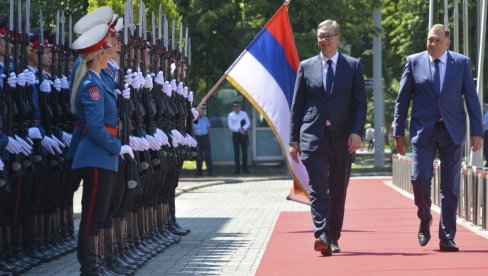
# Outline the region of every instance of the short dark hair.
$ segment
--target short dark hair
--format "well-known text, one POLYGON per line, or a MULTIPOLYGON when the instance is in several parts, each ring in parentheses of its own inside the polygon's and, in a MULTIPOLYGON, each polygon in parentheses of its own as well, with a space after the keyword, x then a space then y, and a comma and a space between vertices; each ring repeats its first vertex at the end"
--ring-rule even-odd
POLYGON ((235 101, 231 104, 234 105, 239 105, 240 106, 241 105, 239 101, 235 101))

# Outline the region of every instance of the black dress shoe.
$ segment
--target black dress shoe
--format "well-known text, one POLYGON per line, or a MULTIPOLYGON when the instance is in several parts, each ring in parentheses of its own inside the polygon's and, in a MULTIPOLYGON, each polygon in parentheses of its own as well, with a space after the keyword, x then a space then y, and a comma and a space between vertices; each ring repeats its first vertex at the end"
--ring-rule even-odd
POLYGON ((439 244, 440 250, 440 251, 445 252, 458 252, 459 250, 459 249, 453 240, 447 239, 442 239, 439 244))
POLYGON ((340 248, 338 242, 338 240, 332 240, 332 241, 330 245, 332 254, 333 253, 340 253, 340 248))
POLYGON ((322 252, 320 253, 324 256, 330 256, 331 254, 330 242, 329 241, 324 232, 315 240, 314 246, 314 250, 317 251, 322 252))
POLYGON ((430 231, 430 227, 432 223, 432 218, 430 218, 430 219, 424 222, 421 222, 420 225, 418 235, 418 239, 419 243, 421 246, 425 246, 430 240, 431 238, 430 231))

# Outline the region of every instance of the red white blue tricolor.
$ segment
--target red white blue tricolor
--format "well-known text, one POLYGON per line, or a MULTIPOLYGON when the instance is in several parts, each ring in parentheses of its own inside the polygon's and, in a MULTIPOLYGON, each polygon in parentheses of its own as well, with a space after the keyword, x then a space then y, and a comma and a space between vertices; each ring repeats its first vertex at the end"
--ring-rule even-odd
POLYGON ((266 119, 273 131, 285 155, 295 181, 299 184, 304 192, 309 196, 308 176, 304 166, 301 162, 298 164, 292 161, 288 151, 290 128, 290 108, 292 103, 294 88, 299 61, 294 39, 288 15, 287 5, 283 4, 229 69, 226 75, 227 80, 235 86, 254 106, 266 119))

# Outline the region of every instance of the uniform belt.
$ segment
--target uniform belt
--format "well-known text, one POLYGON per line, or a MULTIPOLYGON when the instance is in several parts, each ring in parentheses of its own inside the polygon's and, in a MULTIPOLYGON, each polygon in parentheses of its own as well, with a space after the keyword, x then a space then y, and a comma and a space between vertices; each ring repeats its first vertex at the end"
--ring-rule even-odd
MULTIPOLYGON (((119 133, 119 131, 117 127, 114 127, 109 125, 105 125, 105 127, 110 135, 116 137, 118 137, 119 133)), ((82 127, 82 133, 83 135, 87 135, 88 133, 88 128, 86 127, 82 127)))

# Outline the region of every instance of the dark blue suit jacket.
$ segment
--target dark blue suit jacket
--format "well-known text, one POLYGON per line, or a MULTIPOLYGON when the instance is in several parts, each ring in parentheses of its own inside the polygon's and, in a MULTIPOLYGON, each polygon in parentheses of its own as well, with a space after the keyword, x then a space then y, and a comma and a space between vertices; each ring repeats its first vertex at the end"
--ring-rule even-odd
POLYGON ((332 92, 332 97, 326 97, 323 81, 320 54, 301 62, 298 70, 291 110, 290 143, 299 142, 301 150, 313 151, 317 148, 325 130, 327 119, 332 123, 332 134, 346 145, 350 134, 355 133, 362 137, 366 116, 367 105, 362 68, 358 59, 339 53, 332 92))
POLYGON ((459 144, 463 143, 466 135, 466 113, 464 109, 463 97, 465 101, 470 120, 471 136, 483 136, 481 108, 472 75, 470 62, 468 57, 454 52, 447 51, 447 62, 445 76, 441 94, 436 93, 433 86, 429 63, 429 52, 425 51, 407 57, 407 62, 400 83, 400 89, 395 108, 394 128, 393 136, 404 136, 405 125, 411 100, 413 99, 410 127, 411 143, 426 144, 433 134, 436 121, 441 117, 454 143, 459 144))

